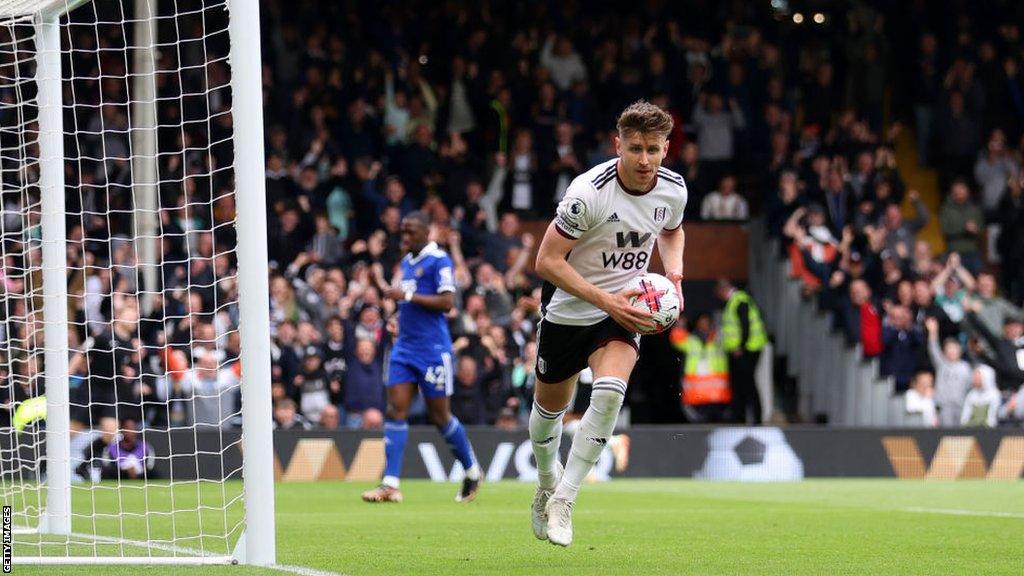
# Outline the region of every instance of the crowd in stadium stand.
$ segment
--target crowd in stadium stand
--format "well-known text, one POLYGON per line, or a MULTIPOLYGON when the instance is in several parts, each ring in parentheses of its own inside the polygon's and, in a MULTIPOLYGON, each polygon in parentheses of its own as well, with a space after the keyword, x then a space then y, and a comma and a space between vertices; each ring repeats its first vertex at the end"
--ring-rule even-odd
MULTIPOLYGON (((896 392, 906 392, 907 410, 922 413, 925 424, 993 426, 1002 421, 1021 422, 1024 410, 1024 311, 1020 308, 1024 295, 1024 212, 1021 123, 1024 118, 1024 86, 1016 70, 1023 53, 1017 24, 975 28, 969 19, 958 21, 955 45, 941 44, 932 32, 921 32, 915 64, 912 103, 917 131, 919 163, 936 165, 943 200, 939 214, 931 214, 917 190, 907 189, 895 160, 894 147, 899 124, 879 135, 867 111, 841 110, 834 121, 824 116, 816 123, 809 123, 806 109, 796 154, 781 157, 766 211, 770 234, 784 240, 793 277, 801 279, 805 294, 832 314, 834 327, 862 349, 865 358, 879 358, 882 375, 894 377, 896 392), (930 219, 938 218, 946 250, 941 254, 917 235, 930 219), (910 218, 900 204, 909 205, 910 218)), ((875 57, 867 44, 859 58, 871 63, 875 57)), ((819 66, 817 81, 831 75, 819 66)))
MULTIPOLYGON (((1024 297, 1024 201, 1021 176, 1024 82, 1018 69, 1024 58, 1019 19, 1000 24, 965 13, 908 14, 898 21, 857 2, 844 15, 830 14, 825 34, 761 6, 733 14, 717 2, 649 3, 630 12, 585 9, 580 3, 455 3, 333 4, 301 0, 265 3, 263 39, 274 417, 277 428, 342 427, 373 429, 383 424, 385 359, 392 336, 394 303, 383 299, 368 277, 375 262, 390 272, 401 257, 398 231, 403 215, 420 208, 433 218, 432 238, 453 256, 458 293, 450 319, 456 355, 453 411, 464 423, 514 427, 523 422, 532 397, 540 284, 528 259, 538 239, 521 231, 523 220, 549 218, 573 177, 614 154, 614 119, 624 106, 643 97, 670 110, 676 122, 665 165, 684 175, 690 194, 686 220, 741 220, 763 213, 771 235, 785 241, 794 274, 847 337, 880 363, 912 403, 946 424, 981 424, 1024 419, 1022 305, 1024 297), (895 138, 910 128, 916 132, 920 161, 937 167, 945 202, 939 214, 930 213, 917 190, 908 187, 896 161, 895 138), (917 235, 926 222, 938 217, 948 251, 940 253, 917 235)), ((157 301, 173 321, 129 311, 112 325, 141 336, 118 367, 128 397, 172 403, 196 390, 237 390, 237 307, 218 304, 235 300, 232 256, 221 253, 233 200, 205 154, 187 152, 193 133, 162 134, 161 149, 187 151, 161 160, 161 178, 183 177, 184 191, 163 191, 163 207, 205 202, 204 210, 162 209, 161 230, 165 235, 164 295, 157 301), (175 377, 143 381, 132 372, 138 364, 175 377)), ((131 250, 104 236, 101 248, 75 252, 98 272, 82 279, 75 314, 113 340, 109 299, 134 290, 131 250)), ((234 407, 197 406, 194 399, 180 410, 151 410, 143 418, 233 423, 234 407)), ((123 112, 108 106, 80 112, 84 127, 123 122, 123 112)), ((95 216, 69 228, 74 241, 87 245, 108 224, 95 216)), ((201 108, 218 119, 201 129, 224 132, 226 96, 201 108)), ((82 184, 103 184, 123 163, 81 176, 82 184)), ((226 64, 217 63, 205 82, 225 80, 226 64)), ((230 149, 210 151, 216 165, 230 163, 230 149)), ((187 107, 161 109, 170 125, 187 107)), ((105 136, 108 157, 119 136, 105 136)))
MULTIPOLYGON (((1024 245, 1021 190, 1022 83, 1016 69, 1022 55, 1018 26, 959 18, 956 31, 920 29, 910 100, 922 163, 936 164, 946 199, 939 214, 930 214, 916 190, 908 189, 896 163, 895 142, 902 125, 883 122, 887 80, 897 69, 890 51, 907 47, 905 38, 893 46, 883 15, 861 5, 830 31, 844 33, 831 44, 775 42, 779 26, 747 27, 733 23, 713 31, 685 27, 683 20, 577 13, 485 6, 479 10, 441 9, 429 17, 453 23, 454 33, 445 38, 420 38, 410 11, 392 7, 381 12, 386 26, 351 27, 365 32, 342 36, 325 23, 280 11, 267 66, 267 101, 272 120, 269 156, 273 203, 282 223, 327 214, 314 229, 336 228, 350 248, 337 250, 352 265, 343 311, 361 310, 360 295, 378 305, 374 291, 352 288, 366 258, 392 265, 398 257, 394 234, 402 213, 423 205, 434 215, 438 241, 455 253, 463 305, 453 323, 462 361, 455 404, 465 422, 493 422, 529 399, 530 339, 537 311, 536 282, 520 258, 535 240, 517 237, 517 218, 547 216, 573 176, 612 154, 612 120, 623 105, 643 96, 670 109, 678 123, 667 164, 685 176, 691 193, 688 220, 745 220, 753 206, 764 211, 774 234, 787 238, 795 272, 853 343, 861 342, 866 356, 880 356, 882 373, 895 376, 897 390, 929 395, 926 371, 938 371, 934 394, 947 424, 1020 417, 1020 331, 1024 245), (974 365, 972 377, 952 385, 928 345, 936 336, 949 351, 959 342, 974 365), (916 235, 930 218, 938 218, 949 253, 937 254, 916 235), (961 409, 967 398, 992 398, 996 381, 1007 397, 987 413, 961 409), (545 16, 580 19, 572 34, 538 24, 545 16), (984 239, 1003 230, 994 246, 1003 266, 988 267, 984 239), (937 318, 939 330, 930 341, 923 327, 927 318, 937 318), (914 216, 905 217, 900 207, 906 200, 914 216)), ((299 243, 284 231, 275 240, 286 278, 293 274, 299 243)), ((348 13, 349 22, 367 24, 366 14, 348 13)))

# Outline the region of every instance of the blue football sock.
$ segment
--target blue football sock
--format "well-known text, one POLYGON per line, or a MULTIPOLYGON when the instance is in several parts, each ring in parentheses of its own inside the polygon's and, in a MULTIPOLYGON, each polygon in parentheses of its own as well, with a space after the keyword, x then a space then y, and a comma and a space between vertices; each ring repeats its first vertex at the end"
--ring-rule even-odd
POLYGON ((469 441, 464 428, 458 418, 452 415, 447 425, 439 429, 449 447, 464 469, 471 478, 478 476, 479 472, 476 466, 477 462, 471 445, 469 441))
POLYGON ((383 484, 397 488, 401 472, 403 457, 408 435, 408 422, 387 419, 384 425, 384 434, 386 463, 383 484))

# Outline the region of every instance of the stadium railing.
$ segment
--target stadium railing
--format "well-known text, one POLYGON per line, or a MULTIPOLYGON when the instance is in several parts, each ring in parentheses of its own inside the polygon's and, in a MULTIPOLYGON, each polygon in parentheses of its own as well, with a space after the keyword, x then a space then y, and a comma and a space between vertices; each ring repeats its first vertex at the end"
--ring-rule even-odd
POLYGON ((760 304, 765 323, 773 336, 776 353, 788 357, 788 375, 797 379, 799 394, 797 408, 802 417, 812 421, 823 415, 830 425, 855 426, 912 426, 921 424, 904 411, 904 398, 895 393, 894 379, 879 376, 878 359, 864 359, 860 345, 849 346, 840 335, 832 331, 829 315, 818 309, 814 301, 803 296, 800 281, 790 277, 788 260, 784 259, 778 240, 768 239, 763 218, 751 220, 750 236, 767 240, 749 242, 750 292, 760 304))

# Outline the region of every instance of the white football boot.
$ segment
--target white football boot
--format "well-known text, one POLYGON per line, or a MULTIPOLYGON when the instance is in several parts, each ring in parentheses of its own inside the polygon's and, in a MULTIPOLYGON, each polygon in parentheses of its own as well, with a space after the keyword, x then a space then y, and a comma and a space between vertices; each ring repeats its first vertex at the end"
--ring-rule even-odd
MULTIPOLYGON (((536 538, 540 540, 547 540, 547 526, 548 518, 546 510, 546 506, 548 501, 554 492, 554 488, 546 489, 538 485, 536 490, 531 509, 531 519, 533 531, 536 538)), ((555 485, 556 487, 564 471, 563 465, 560 462, 556 462, 555 485)))
POLYGON ((547 528, 547 536, 549 541, 553 544, 561 546, 567 546, 571 544, 573 535, 572 524, 572 510, 574 502, 563 499, 551 497, 548 501, 546 508, 546 512, 548 517, 547 528))

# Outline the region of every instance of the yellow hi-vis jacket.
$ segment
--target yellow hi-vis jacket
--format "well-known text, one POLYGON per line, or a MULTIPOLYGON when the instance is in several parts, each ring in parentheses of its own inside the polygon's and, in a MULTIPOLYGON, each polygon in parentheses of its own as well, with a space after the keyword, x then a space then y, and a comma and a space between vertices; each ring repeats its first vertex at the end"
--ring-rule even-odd
POLYGON ((738 309, 741 304, 747 304, 748 308, 747 318, 749 325, 749 332, 745 347, 746 351, 753 352, 762 350, 767 342, 767 336, 759 309, 749 294, 740 290, 734 290, 728 301, 722 314, 722 325, 723 347, 726 352, 731 352, 740 348, 742 335, 738 309))
POLYGON ((728 363, 726 355, 716 334, 712 333, 705 343, 699 337, 677 326, 670 332, 670 341, 675 348, 685 354, 685 359, 681 400, 684 405, 727 404, 731 401, 731 389, 729 385, 728 363))

